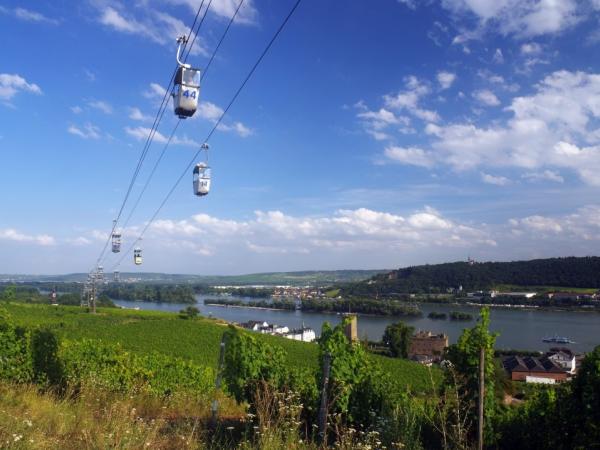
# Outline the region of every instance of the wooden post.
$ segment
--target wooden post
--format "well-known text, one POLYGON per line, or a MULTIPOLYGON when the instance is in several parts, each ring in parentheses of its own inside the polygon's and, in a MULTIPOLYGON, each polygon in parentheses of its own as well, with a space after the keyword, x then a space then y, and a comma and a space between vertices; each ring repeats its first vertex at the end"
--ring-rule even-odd
POLYGON ((318 421, 319 439, 322 445, 327 446, 327 427, 328 405, 328 399, 329 383, 331 359, 331 355, 327 352, 324 356, 323 367, 323 381, 321 395, 321 400, 318 417, 318 421))
MULTIPOLYGON (((220 353, 218 366, 217 371, 217 375, 215 385, 215 395, 217 395, 221 385, 223 363, 225 350, 226 340, 225 334, 223 334, 220 345, 220 353)), ((215 398, 212 403, 211 407, 212 411, 211 422, 211 426, 215 429, 217 421, 218 404, 218 400, 215 398)))
POLYGON ((92 314, 96 314, 96 283, 95 279, 94 279, 92 287, 91 302, 92 314))
POLYGON ((485 351, 483 347, 480 349, 479 362, 479 386, 478 409, 478 450, 483 450, 483 437, 484 415, 484 405, 485 387, 484 383, 485 371, 485 351))

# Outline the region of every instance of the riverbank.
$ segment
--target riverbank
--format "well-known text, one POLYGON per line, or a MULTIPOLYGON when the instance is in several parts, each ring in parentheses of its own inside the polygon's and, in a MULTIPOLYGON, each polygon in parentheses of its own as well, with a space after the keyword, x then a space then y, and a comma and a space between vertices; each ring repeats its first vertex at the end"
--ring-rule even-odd
MULTIPOLYGON (((582 314, 577 312, 514 308, 491 308, 491 330, 499 333, 497 344, 499 348, 518 348, 546 352, 552 345, 543 343, 542 338, 555 335, 566 336, 578 343, 568 347, 574 351, 581 352, 590 352, 600 341, 600 314, 582 314)), ((427 303, 418 304, 423 315, 416 317, 384 317, 359 314, 358 327, 358 334, 361 339, 380 341, 387 325, 401 321, 419 330, 447 334, 451 343, 455 343, 465 327, 472 327, 474 321, 462 322, 446 320, 433 320, 426 317, 432 312, 449 313, 454 310, 469 313, 477 317, 480 307, 476 305, 427 303)), ((335 326, 344 316, 323 312, 318 313, 296 310, 286 311, 282 310, 241 308, 228 308, 204 305, 203 301, 212 299, 206 295, 196 295, 196 301, 202 315, 221 319, 228 322, 243 323, 253 320, 274 323, 291 328, 310 327, 319 335, 325 321, 335 326)), ((178 312, 190 305, 184 304, 170 304, 130 302, 121 300, 114 301, 121 306, 133 306, 148 310, 178 312)))

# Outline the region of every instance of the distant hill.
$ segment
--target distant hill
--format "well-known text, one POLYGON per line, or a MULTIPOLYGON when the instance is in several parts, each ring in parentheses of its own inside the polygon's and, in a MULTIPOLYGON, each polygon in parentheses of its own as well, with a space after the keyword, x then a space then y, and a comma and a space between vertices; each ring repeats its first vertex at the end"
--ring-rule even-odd
POLYGON ((371 279, 345 286, 342 291, 343 294, 366 295, 381 295, 405 293, 445 292, 447 288, 457 288, 461 286, 467 291, 492 288, 499 285, 534 286, 556 286, 578 288, 600 288, 600 257, 567 257, 561 258, 538 259, 527 261, 471 263, 467 262, 458 262, 408 267, 381 274, 374 275, 371 279))
MULTIPOLYGON (((297 286, 312 285, 310 286, 355 282, 368 279, 377 274, 389 272, 389 270, 334 270, 327 271, 276 272, 226 276, 212 276, 177 274, 151 273, 132 273, 124 272, 120 274, 122 281, 136 281, 148 283, 200 283, 212 285, 290 285, 297 286)), ((60 275, 0 275, 0 282, 84 282, 88 275, 84 273, 60 275)), ((112 279, 112 273, 106 273, 107 279, 112 279)))

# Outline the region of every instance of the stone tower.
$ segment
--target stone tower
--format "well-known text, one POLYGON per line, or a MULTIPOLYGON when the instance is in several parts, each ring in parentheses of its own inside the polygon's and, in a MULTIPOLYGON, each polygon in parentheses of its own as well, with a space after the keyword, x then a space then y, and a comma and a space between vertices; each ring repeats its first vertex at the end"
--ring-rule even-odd
POLYGON ((344 315, 344 332, 349 341, 352 342, 358 341, 357 317, 358 316, 354 314, 349 313, 344 315))

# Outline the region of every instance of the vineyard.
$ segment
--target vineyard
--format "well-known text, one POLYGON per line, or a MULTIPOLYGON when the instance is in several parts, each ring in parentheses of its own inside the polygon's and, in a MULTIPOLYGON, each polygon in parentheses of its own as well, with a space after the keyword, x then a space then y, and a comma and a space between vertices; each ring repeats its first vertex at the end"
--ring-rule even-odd
MULTIPOLYGON (((150 311, 140 311, 108 308, 99 310, 97 315, 88 314, 79 307, 36 305, 31 305, 20 303, 12 303, 5 306, 15 324, 26 327, 46 326, 52 329, 62 338, 69 341, 77 341, 83 339, 99 340, 107 344, 118 344, 124 349, 140 355, 158 353, 187 360, 204 367, 216 368, 219 356, 219 346, 226 324, 215 320, 202 318, 191 320, 180 319, 176 314, 150 311)), ((403 390, 408 387, 411 391, 424 393, 431 389, 431 382, 429 370, 421 365, 400 359, 371 355, 369 356, 389 374, 398 388, 403 390)), ((260 339, 283 348, 287 362, 290 366, 316 370, 318 366, 318 348, 314 344, 299 342, 268 335, 256 335, 260 339)), ((434 380, 440 380, 440 371, 433 369, 434 380)))
POLYGON ((466 328, 457 343, 447 348, 445 369, 424 367, 406 360, 371 354, 363 343, 349 342, 344 331, 347 321, 332 328, 325 323, 318 343, 303 343, 251 332, 231 325, 191 315, 105 308, 94 314, 77 307, 4 302, 0 306, 0 447, 5 448, 170 448, 319 449, 330 448, 326 441, 340 449, 371 448, 473 448, 480 350, 484 348, 485 394, 485 448, 521 448, 543 429, 541 448, 593 448, 600 440, 598 428, 600 347, 585 357, 574 380, 563 385, 527 389, 523 405, 504 403, 515 387, 498 368, 494 355, 495 334, 489 331, 489 310, 484 308, 474 328, 466 328), (221 371, 217 370, 222 337, 226 343, 221 371), (221 389, 214 388, 218 372, 222 380, 221 389), (219 404, 218 415, 212 415, 211 405, 219 404), (567 430, 562 434, 552 434, 558 427, 567 430))

